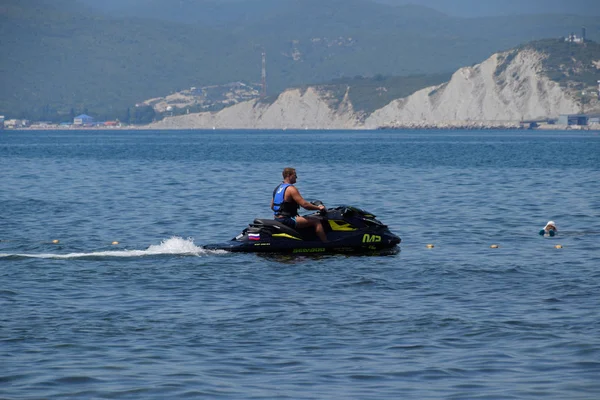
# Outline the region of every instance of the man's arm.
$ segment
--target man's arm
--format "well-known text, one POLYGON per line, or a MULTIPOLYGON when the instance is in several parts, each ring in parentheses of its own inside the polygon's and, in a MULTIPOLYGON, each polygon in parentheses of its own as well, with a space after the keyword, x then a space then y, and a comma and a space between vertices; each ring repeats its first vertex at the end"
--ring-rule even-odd
POLYGON ((320 206, 316 206, 309 202, 304 199, 300 194, 298 190, 293 186, 291 186, 287 188, 286 196, 289 192, 289 194, 295 202, 303 208, 307 210, 320 210, 326 208, 322 205, 320 206))

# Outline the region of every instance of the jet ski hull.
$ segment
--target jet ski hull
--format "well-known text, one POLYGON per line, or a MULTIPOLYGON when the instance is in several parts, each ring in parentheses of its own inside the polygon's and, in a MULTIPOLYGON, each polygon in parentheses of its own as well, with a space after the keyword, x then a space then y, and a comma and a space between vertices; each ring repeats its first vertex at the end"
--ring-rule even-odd
POLYGON ((401 239, 390 231, 387 226, 378 221, 374 215, 355 207, 343 206, 328 210, 324 214, 319 213, 311 214, 311 217, 320 219, 329 241, 323 242, 316 237, 313 229, 299 230, 293 229, 274 220, 266 219, 257 219, 229 242, 202 246, 208 250, 222 250, 233 252, 277 253, 298 254, 351 253, 362 253, 393 254, 398 252, 401 239))

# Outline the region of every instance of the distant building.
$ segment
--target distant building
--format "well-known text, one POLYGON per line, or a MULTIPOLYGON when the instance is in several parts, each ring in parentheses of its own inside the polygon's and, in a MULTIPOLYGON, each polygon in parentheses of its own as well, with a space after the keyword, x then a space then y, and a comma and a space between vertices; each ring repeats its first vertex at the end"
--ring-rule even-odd
MULTIPOLYGON (((585 42, 585 37, 578 37, 576 34, 572 33, 570 35, 565 38, 565 42, 578 43, 580 44, 585 42)), ((584 33, 583 33, 584 35, 586 34, 584 33)))
POLYGON ((3 121, 3 126, 9 129, 13 129, 24 128, 28 127, 30 125, 29 120, 11 119, 3 121))
POLYGON ((91 124, 95 123, 93 117, 83 114, 80 115, 75 117, 73 122, 73 126, 74 125, 82 126, 91 124))
POLYGON ((563 114, 559 116, 557 123, 559 125, 587 125, 587 120, 588 120, 587 116, 586 116, 582 114, 563 114))
POLYGON ((557 123, 559 125, 574 125, 585 126, 591 124, 596 124, 600 123, 600 115, 596 114, 564 114, 559 116, 557 123))

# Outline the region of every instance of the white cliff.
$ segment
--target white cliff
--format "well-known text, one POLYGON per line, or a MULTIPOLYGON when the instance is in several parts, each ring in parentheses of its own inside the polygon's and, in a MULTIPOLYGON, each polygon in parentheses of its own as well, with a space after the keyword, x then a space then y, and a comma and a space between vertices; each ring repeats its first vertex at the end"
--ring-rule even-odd
POLYGON ((541 74, 541 63, 543 55, 533 51, 528 50, 517 53, 512 60, 503 63, 510 53, 495 54, 480 64, 470 67, 464 67, 455 72, 449 82, 436 86, 423 89, 404 99, 398 99, 371 114, 365 121, 365 128, 376 128, 382 126, 413 126, 420 125, 433 126, 437 125, 452 126, 480 125, 499 126, 518 125, 518 121, 535 119, 556 117, 560 114, 577 112, 579 104, 556 83, 541 74))
POLYGON ((450 81, 440 85, 423 89, 405 98, 395 100, 363 119, 354 110, 348 98, 348 91, 341 103, 333 108, 328 93, 311 86, 307 90, 291 89, 284 92, 271 104, 255 100, 243 102, 216 112, 204 112, 166 118, 148 127, 159 129, 274 129, 374 129, 381 127, 519 127, 519 121, 546 118, 556 118, 560 114, 578 112, 578 102, 557 84, 541 74, 543 55, 531 50, 510 52, 495 54, 480 64, 462 68, 454 73, 450 81))
POLYGON ((229 129, 352 129, 358 127, 358 120, 346 95, 340 105, 334 109, 329 104, 328 98, 312 86, 303 91, 299 89, 290 89, 279 95, 275 102, 270 104, 255 100, 240 103, 216 112, 206 112, 189 114, 175 117, 168 117, 149 126, 158 129, 229 129))

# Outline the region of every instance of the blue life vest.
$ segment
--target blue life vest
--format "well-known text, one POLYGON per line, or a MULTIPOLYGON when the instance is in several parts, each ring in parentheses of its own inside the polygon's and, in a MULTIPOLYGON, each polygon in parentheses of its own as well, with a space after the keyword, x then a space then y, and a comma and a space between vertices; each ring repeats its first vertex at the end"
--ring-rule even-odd
POLYGON ((275 215, 278 215, 292 217, 298 215, 297 209, 298 211, 299 205, 294 201, 285 201, 285 192, 289 186, 293 186, 287 183, 283 183, 278 185, 273 192, 273 210, 275 215))

